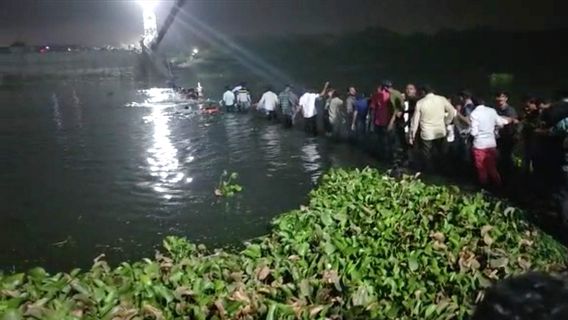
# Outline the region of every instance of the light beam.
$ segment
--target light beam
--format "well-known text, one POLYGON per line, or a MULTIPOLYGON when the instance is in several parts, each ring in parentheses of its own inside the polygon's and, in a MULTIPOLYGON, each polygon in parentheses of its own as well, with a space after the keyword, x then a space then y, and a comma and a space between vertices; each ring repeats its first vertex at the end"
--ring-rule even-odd
POLYGON ((154 10, 158 4, 158 0, 138 0, 138 3, 141 7, 143 11, 143 19, 144 29, 143 42, 146 47, 149 47, 152 43, 157 37, 158 33, 157 26, 157 19, 154 10))

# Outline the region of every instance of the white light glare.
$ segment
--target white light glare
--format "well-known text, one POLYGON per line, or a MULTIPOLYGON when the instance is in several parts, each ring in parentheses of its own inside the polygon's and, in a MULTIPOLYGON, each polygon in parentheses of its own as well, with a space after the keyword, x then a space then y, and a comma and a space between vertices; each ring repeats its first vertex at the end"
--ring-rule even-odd
POLYGON ((159 1, 156 0, 137 0, 142 9, 143 13, 143 19, 144 29, 143 42, 146 47, 149 47, 156 38, 158 34, 157 27, 157 22, 156 15, 154 10, 159 1))
POLYGON ((157 0, 137 0, 138 4, 145 10, 149 10, 149 11, 153 10, 157 6, 158 2, 157 0))
POLYGON ((193 54, 196 55, 199 53, 199 49, 198 48, 194 48, 193 50, 193 54))

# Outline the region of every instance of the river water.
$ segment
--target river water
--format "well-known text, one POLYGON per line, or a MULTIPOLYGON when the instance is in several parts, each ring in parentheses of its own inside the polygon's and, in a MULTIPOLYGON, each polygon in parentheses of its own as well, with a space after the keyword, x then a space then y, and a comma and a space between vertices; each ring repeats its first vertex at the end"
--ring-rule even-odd
POLYGON ((46 82, 0 90, 0 238, 2 245, 0 253, 0 270, 21 270, 39 264, 51 270, 68 270, 73 267, 87 268, 98 254, 105 253, 112 263, 151 256, 166 235, 179 235, 212 246, 234 244, 266 233, 272 218, 305 202, 309 192, 322 174, 331 167, 360 167, 373 163, 367 155, 346 145, 338 145, 321 138, 309 138, 298 130, 286 130, 250 114, 227 114, 212 116, 179 112, 170 91, 157 89, 141 90, 136 82, 112 80, 91 81, 46 82), (240 173, 239 182, 245 190, 232 199, 217 199, 214 190, 224 170, 240 173))

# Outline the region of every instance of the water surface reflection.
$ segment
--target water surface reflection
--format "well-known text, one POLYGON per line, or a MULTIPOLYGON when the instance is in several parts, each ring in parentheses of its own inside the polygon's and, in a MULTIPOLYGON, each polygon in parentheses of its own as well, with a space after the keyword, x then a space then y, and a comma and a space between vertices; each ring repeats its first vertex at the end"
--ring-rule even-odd
POLYGON ((322 166, 321 157, 318 149, 318 145, 316 139, 312 138, 308 138, 304 144, 301 149, 302 153, 303 167, 306 173, 310 175, 313 184, 315 184, 321 175, 322 173, 322 166))
MULTIPOLYGON (((183 188, 182 184, 187 184, 192 182, 192 177, 186 175, 184 164, 189 164, 195 158, 190 155, 186 155, 182 163, 180 163, 179 152, 176 145, 172 141, 172 132, 170 128, 170 121, 176 116, 180 116, 175 112, 179 101, 176 94, 172 90, 166 89, 153 88, 139 92, 145 97, 144 103, 136 105, 150 108, 150 114, 144 117, 144 122, 152 126, 153 133, 151 145, 147 149, 147 154, 145 167, 148 171, 149 175, 154 178, 151 188, 165 199, 170 200, 179 194, 178 189, 183 188)), ((190 140, 186 140, 186 145, 190 140)))
POLYGON ((297 130, 288 130, 250 114, 224 114, 212 116, 183 112, 185 102, 168 89, 136 90, 132 85, 118 82, 78 82, 59 86, 33 88, 34 99, 19 98, 21 93, 0 92, 0 103, 8 106, 0 111, 0 118, 10 125, 2 127, 2 145, 10 156, 7 166, 0 166, 0 211, 0 242, 9 244, 6 250, 0 251, 0 269, 20 269, 40 264, 54 270, 68 269, 77 266, 87 268, 98 254, 105 253, 110 261, 133 260, 152 255, 165 235, 178 235, 213 246, 235 243, 264 234, 271 219, 276 215, 299 206, 323 172, 331 166, 362 166, 372 162, 365 154, 339 146, 330 148, 326 139, 309 138, 297 130), (213 192, 224 170, 239 173, 239 182, 245 191, 230 199, 218 199, 213 192), (52 246, 68 239, 65 246, 52 246))

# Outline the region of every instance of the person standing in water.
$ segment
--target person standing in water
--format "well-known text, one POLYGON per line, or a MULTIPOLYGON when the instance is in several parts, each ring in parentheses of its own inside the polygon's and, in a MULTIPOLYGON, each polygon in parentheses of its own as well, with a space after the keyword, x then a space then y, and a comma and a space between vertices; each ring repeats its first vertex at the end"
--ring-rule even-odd
POLYGON ((388 129, 391 133, 393 150, 392 158, 395 162, 395 165, 400 166, 404 151, 406 150, 404 146, 407 140, 404 131, 404 103, 405 99, 402 93, 394 88, 391 81, 388 80, 383 82, 383 86, 389 91, 389 107, 393 115, 393 120, 392 118, 388 129))
POLYGON ((347 111, 345 107, 344 101, 339 97, 339 92, 333 90, 332 98, 331 98, 328 111, 329 111, 329 120, 333 139, 340 141, 345 137, 347 120, 347 111))
POLYGON ((456 113, 455 109, 445 97, 434 94, 432 90, 429 86, 422 86, 421 91, 422 99, 418 101, 411 123, 411 129, 409 141, 411 145, 415 144, 417 132, 420 131, 420 145, 422 162, 421 166, 423 170, 433 172, 435 167, 441 168, 444 162, 442 158, 445 153, 445 149, 447 132, 447 125, 451 123, 456 113))
POLYGON ((226 86, 226 90, 224 94, 223 93, 222 102, 224 107, 225 107, 227 112, 233 112, 235 109, 235 101, 236 99, 235 94, 231 91, 229 86, 226 86))
POLYGON ((351 124, 351 128, 352 132, 354 132, 357 142, 361 143, 365 137, 367 133, 367 126, 368 128, 367 120, 369 108, 369 100, 364 93, 360 93, 356 100, 354 105, 354 109, 353 118, 351 124))
POLYGON ((347 94, 347 98, 345 99, 345 103, 347 114, 350 116, 352 116, 355 110, 355 104, 357 100, 357 91, 355 87, 351 85, 348 89, 347 94))
POLYGON ((290 128, 293 124, 293 118, 295 113, 294 111, 298 103, 298 97, 293 93, 291 85, 286 85, 283 91, 278 96, 280 104, 280 108, 283 120, 283 124, 285 128, 290 128))
POLYGON ((395 158, 395 154, 399 151, 401 141, 399 139, 404 138, 404 134, 401 135, 402 128, 399 121, 402 119, 403 105, 403 98, 401 93, 392 87, 392 82, 388 81, 384 81, 381 86, 378 87, 376 92, 371 99, 371 109, 373 113, 374 125, 375 133, 377 134, 380 153, 379 156, 386 161, 391 161, 395 158))
POLYGON ((242 88, 246 86, 247 85, 243 82, 241 82, 233 88, 232 91, 236 96, 238 92, 238 91, 242 89, 242 88))
POLYGON ((392 155, 392 145, 388 129, 393 115, 392 114, 388 104, 390 97, 388 90, 383 86, 379 86, 374 94, 372 95, 370 108, 372 113, 373 125, 374 132, 377 137, 378 149, 379 154, 378 155, 381 160, 388 160, 390 155, 392 155))
POLYGON ((236 91, 237 109, 240 113, 242 111, 246 111, 250 108, 251 104, 251 98, 250 93, 247 88, 243 85, 236 91))
POLYGON ((269 121, 273 120, 277 120, 276 114, 276 110, 279 104, 279 100, 277 95, 272 91, 272 87, 268 86, 266 92, 262 96, 257 105, 258 111, 263 110, 266 114, 267 118, 269 121))
POLYGON ((332 125, 330 121, 330 114, 329 110, 331 102, 336 91, 334 88, 329 88, 327 92, 322 114, 323 127, 326 134, 327 135, 331 135, 332 133, 332 125))
MULTIPOLYGON (((350 86, 347 91, 347 97, 345 100, 345 104, 347 115, 347 119, 346 117, 347 124, 351 126, 353 122, 354 118, 354 113, 356 108, 355 105, 357 101, 357 91, 355 87, 354 86, 350 86)), ((349 139, 352 140, 356 137, 355 133, 355 129, 350 132, 349 139)))
POLYGON ((302 113, 303 114, 305 130, 308 133, 312 135, 317 136, 317 115, 316 102, 324 96, 329 86, 329 82, 326 82, 323 89, 320 93, 316 93, 315 90, 308 90, 303 94, 299 100, 299 106, 302 113))

